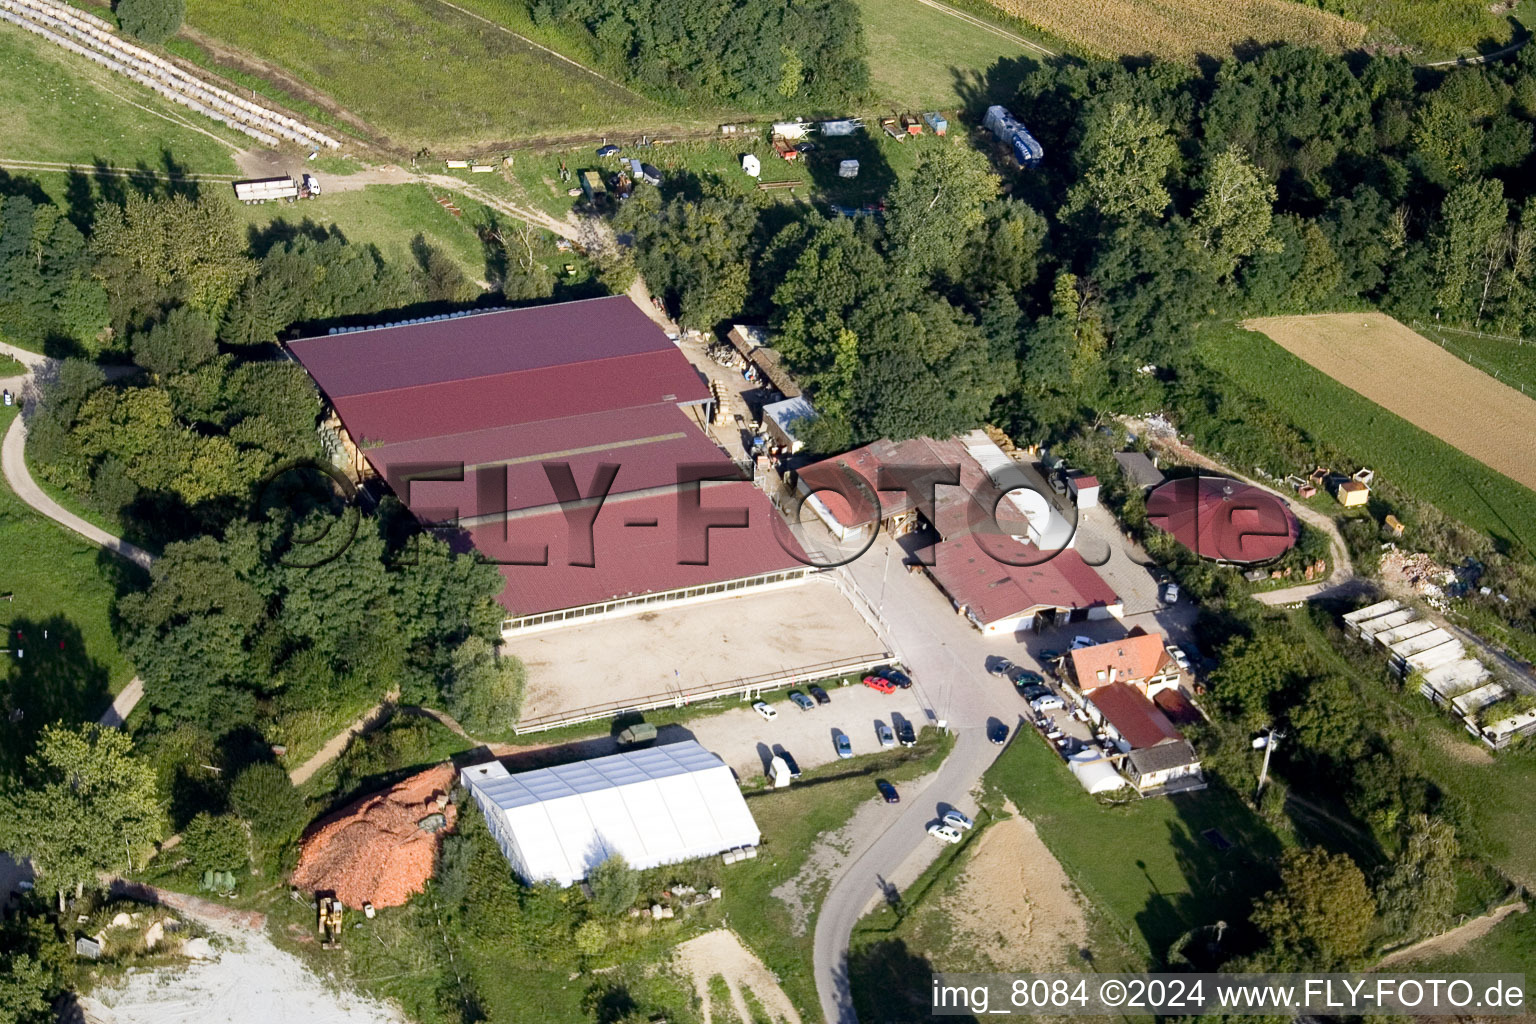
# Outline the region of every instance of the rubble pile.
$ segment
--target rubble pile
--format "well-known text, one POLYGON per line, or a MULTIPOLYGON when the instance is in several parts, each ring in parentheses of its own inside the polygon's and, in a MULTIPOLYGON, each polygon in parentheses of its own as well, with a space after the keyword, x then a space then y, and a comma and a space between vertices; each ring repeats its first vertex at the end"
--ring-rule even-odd
POLYGON ((384 791, 368 795, 321 821, 305 838, 293 882, 300 888, 333 893, 351 908, 400 906, 422 890, 434 871, 441 834, 454 827, 456 810, 447 798, 457 769, 445 763, 413 776, 384 791))

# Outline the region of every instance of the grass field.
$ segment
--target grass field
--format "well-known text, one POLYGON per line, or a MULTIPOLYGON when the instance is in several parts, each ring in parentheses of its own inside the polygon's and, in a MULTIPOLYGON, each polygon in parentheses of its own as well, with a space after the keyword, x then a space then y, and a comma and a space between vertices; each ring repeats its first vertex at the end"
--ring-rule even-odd
POLYGON ((1271 887, 1282 841, 1228 791, 1217 788, 1165 798, 1132 801, 1121 806, 1104 806, 1083 790, 1062 762, 1033 735, 1025 733, 1009 746, 989 773, 987 782, 1014 802, 1083 893, 1108 920, 1120 937, 1154 964, 1161 962, 1174 941, 1190 929, 1223 920, 1235 923, 1246 919, 1253 899, 1271 887), (1219 850, 1201 833, 1218 828, 1231 849, 1219 850))
MULTIPOLYGON (((132 668, 117 647, 110 626, 110 609, 115 593, 113 574, 118 567, 102 561, 112 557, 32 511, 0 482, 0 595, 15 595, 0 602, 0 620, 6 629, 6 648, 23 650, 22 658, 8 652, 0 666, 0 708, 25 710, 21 728, 31 731, 57 719, 94 720, 132 676, 132 668)), ((0 721, 0 748, 14 744, 13 723, 0 721)), ((0 434, 8 429, 18 409, 0 407, 0 434)))
POLYGON ((50 162, 91 164, 98 162, 129 169, 139 166, 163 172, 168 161, 192 173, 234 173, 233 154, 244 138, 156 96, 148 90, 8 24, 0 23, 0 161, 50 162))
POLYGON ((1054 0, 991 0, 999 9, 1087 50, 1105 56, 1149 54, 1187 60, 1199 55, 1228 56, 1234 47, 1251 42, 1293 42, 1338 51, 1358 46, 1365 37, 1366 27, 1331 13, 1290 0, 1082 0, 1070 4, 1054 0))
POLYGON ((190 0, 187 21, 201 31, 283 67, 367 121, 396 147, 460 146, 530 137, 552 130, 619 124, 656 111, 655 105, 627 89, 580 70, 487 23, 432 0, 343 0, 325 5, 254 5, 238 0, 190 0))
MULTIPOLYGON (((1422 59, 1446 58, 1505 45, 1512 35, 1508 18, 1485 0, 1309 0, 1316 5, 1368 26, 1370 41, 1406 45, 1414 48, 1422 59)), ((1529 16, 1530 0, 1523 0, 1515 15, 1522 18, 1529 16)))
POLYGON ((450 255, 473 281, 486 278, 486 255, 476 229, 498 214, 461 196, 453 196, 454 205, 463 212, 457 218, 436 202, 427 185, 411 184, 406 185, 374 185, 360 190, 332 192, 299 204, 267 204, 238 207, 238 215, 253 231, 264 231, 279 223, 299 228, 306 224, 323 229, 340 231, 351 243, 375 245, 389 262, 401 262, 413 259, 410 249, 413 239, 419 234, 430 244, 450 255))
POLYGON ((868 45, 871 76, 876 93, 897 108, 948 109, 971 104, 984 97, 999 103, 1016 92, 1023 70, 1045 56, 1014 37, 1018 33, 999 27, 985 27, 914 0, 859 0, 868 45))
POLYGON ((1526 395, 1536 395, 1536 343, 1519 343, 1494 337, 1447 329, 1436 329, 1417 324, 1413 328, 1436 342, 1447 351, 1497 379, 1521 387, 1526 395))
POLYGON ((1260 399, 1310 437, 1372 467, 1409 494, 1439 506, 1446 513, 1496 537, 1536 548, 1536 494, 1322 373, 1262 335, 1233 326, 1204 330, 1198 345, 1200 356, 1208 365, 1260 399))
POLYGON ((1536 448, 1530 441, 1536 434, 1536 400, 1500 383, 1384 314, 1352 314, 1275 317, 1248 321, 1244 325, 1267 336, 1283 348, 1350 389, 1452 445, 1527 488, 1536 488, 1536 448))

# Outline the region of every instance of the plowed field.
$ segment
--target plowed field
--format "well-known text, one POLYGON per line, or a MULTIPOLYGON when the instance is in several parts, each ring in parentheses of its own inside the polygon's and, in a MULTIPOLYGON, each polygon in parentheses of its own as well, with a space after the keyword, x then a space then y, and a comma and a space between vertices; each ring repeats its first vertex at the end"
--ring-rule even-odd
POLYGON ((990 0, 997 8, 1072 43, 1105 56, 1151 53, 1170 58, 1191 58, 1199 54, 1227 56, 1235 46, 1253 41, 1263 43, 1286 41, 1336 51, 1356 47, 1365 36, 1365 26, 1293 0, 990 0))
POLYGON ((1536 489, 1536 400, 1499 382, 1386 315, 1353 313, 1256 319, 1245 322, 1247 328, 1261 332, 1294 355, 1350 389, 1453 446, 1492 469, 1529 488, 1536 489))

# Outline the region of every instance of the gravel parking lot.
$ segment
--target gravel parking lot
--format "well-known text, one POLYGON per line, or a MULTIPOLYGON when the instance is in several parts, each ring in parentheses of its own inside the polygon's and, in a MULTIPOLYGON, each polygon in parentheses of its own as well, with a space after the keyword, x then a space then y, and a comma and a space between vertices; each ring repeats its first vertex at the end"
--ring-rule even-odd
POLYGON ((772 703, 778 717, 768 722, 747 706, 689 722, 684 727, 707 749, 719 755, 744 780, 764 774, 773 754, 786 749, 804 771, 836 760, 834 737, 837 732, 848 734, 855 756, 877 751, 876 721, 894 728, 896 719, 906 719, 916 732, 933 721, 922 702, 918 686, 886 695, 860 684, 829 689, 830 703, 804 712, 785 699, 772 703))

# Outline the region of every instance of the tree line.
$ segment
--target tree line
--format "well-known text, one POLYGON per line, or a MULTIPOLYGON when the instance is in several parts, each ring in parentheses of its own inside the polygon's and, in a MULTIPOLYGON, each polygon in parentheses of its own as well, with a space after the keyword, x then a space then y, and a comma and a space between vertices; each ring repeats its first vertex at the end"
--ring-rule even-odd
POLYGON ((835 109, 866 93, 869 79, 860 9, 852 0, 751 0, 730 4, 714 4, 693 0, 525 0, 533 21, 576 31, 636 83, 670 98, 716 108, 723 103, 761 109, 779 109, 789 103, 814 109, 835 109))

